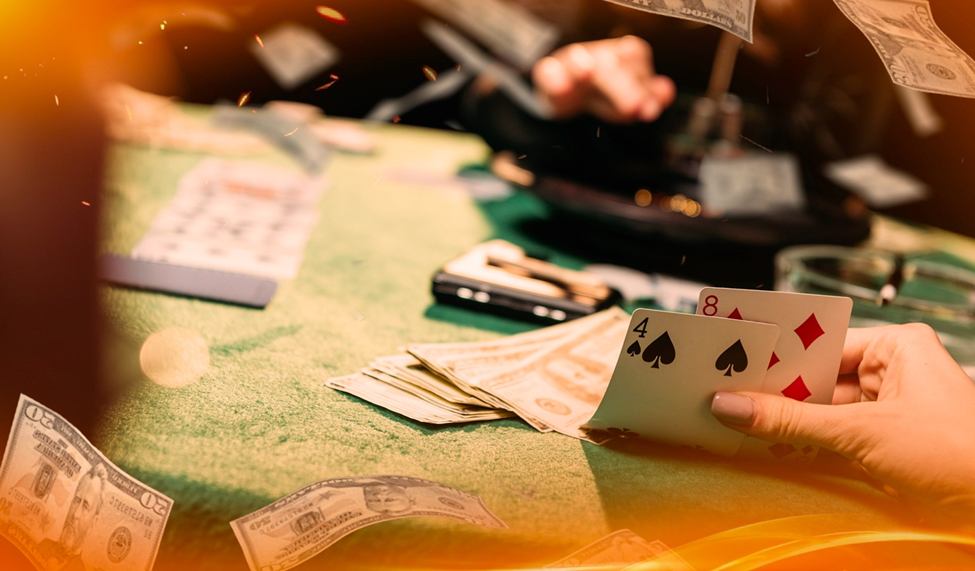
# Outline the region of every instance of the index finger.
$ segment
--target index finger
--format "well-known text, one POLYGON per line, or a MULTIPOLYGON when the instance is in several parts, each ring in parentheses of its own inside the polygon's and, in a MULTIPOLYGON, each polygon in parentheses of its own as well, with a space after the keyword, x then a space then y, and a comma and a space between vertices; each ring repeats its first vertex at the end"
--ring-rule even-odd
POLYGON ((839 375, 849 375, 857 372, 860 364, 871 341, 877 338, 879 334, 879 328, 850 328, 847 332, 846 338, 839 370, 839 375))

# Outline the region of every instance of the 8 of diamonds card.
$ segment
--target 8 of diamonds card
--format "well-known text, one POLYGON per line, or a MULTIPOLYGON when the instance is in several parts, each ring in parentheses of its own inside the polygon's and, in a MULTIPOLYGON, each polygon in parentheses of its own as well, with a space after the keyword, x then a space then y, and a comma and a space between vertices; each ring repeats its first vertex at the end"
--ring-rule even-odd
MULTIPOLYGON (((852 299, 845 297, 827 296, 795 293, 721 288, 705 288, 701 291, 697 312, 700 315, 775 324, 780 327, 781 332, 769 362, 763 392, 780 395, 803 402, 831 404, 852 307, 852 299)), ((818 452, 815 447, 771 443, 749 436, 736 456, 746 458, 772 460, 786 462, 810 462, 818 452)))

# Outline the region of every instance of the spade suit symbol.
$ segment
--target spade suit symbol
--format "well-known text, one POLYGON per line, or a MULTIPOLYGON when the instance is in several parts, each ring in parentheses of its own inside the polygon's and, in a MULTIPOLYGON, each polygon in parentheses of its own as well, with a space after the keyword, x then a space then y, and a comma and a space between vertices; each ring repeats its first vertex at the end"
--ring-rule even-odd
POLYGON ((631 357, 639 354, 642 350, 638 340, 634 340, 634 342, 627 348, 627 352, 631 357))
POLYGON ((675 348, 669 336, 668 332, 664 332, 648 346, 643 352, 642 357, 645 362, 652 363, 651 368, 659 368, 659 364, 668 365, 674 361, 676 354, 675 348))
POLYGON ((732 377, 732 370, 737 373, 745 371, 748 365, 748 358, 740 339, 739 339, 718 356, 715 365, 716 369, 725 371, 724 376, 732 377))

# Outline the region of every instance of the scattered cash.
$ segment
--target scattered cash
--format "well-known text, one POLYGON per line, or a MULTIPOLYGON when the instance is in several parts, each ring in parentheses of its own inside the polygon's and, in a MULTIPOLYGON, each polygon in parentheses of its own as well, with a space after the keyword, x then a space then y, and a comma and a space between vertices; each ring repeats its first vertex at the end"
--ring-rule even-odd
POLYGON ((376 370, 369 370, 369 374, 361 373, 330 379, 325 383, 330 387, 359 397, 378 405, 418 421, 434 424, 449 424, 498 419, 513 416, 510 412, 493 408, 457 404, 442 398, 431 392, 376 370))
POLYGON ((655 564, 650 569, 673 571, 690 571, 694 569, 673 552, 661 541, 649 542, 626 528, 612 533, 545 567, 547 569, 567 569, 596 568, 607 571, 621 569, 645 561, 653 559, 655 564))
POLYGON ((146 571, 151 570, 173 501, 127 475, 114 465, 79 432, 61 416, 28 397, 21 395, 0 470, 0 533, 20 549, 38 570, 47 571, 66 569, 136 569, 146 571))
POLYGON ((325 381, 327 386, 348 393, 418 421, 439 424, 467 422, 518 416, 540 431, 556 431, 579 438, 595 441, 579 428, 591 417, 602 397, 611 376, 629 317, 622 309, 613 308, 585 318, 527 333, 485 342, 408 345, 406 355, 381 357, 358 373, 325 381))
POLYGON ((519 3, 501 0, 412 0, 420 5, 457 26, 485 45, 494 53, 524 70, 528 70, 537 60, 546 55, 554 48, 559 38, 559 28, 538 17, 519 3))
POLYGON ((888 208, 924 199, 928 194, 928 187, 921 181, 909 174, 891 167, 879 155, 871 154, 825 164, 823 171, 825 176, 834 182, 851 190, 865 200, 872 208, 888 208))
POLYGON ((975 98, 975 61, 950 40, 939 28, 934 21, 927 0, 834 0, 839 9, 864 33, 879 55, 895 84, 922 91, 947 95, 975 98))
POLYGON ((743 156, 731 158, 705 157, 702 162, 699 176, 701 184, 702 202, 706 208, 731 216, 745 216, 764 215, 787 211, 802 211, 805 206, 805 196, 802 185, 799 163, 795 156, 785 153, 748 153, 743 156))
POLYGON ((253 513, 233 521, 231 525, 252 571, 274 570, 283 571, 297 565, 319 553, 346 535, 365 526, 394 519, 419 516, 438 516, 492 528, 507 529, 506 525, 486 508, 478 496, 443 484, 419 478, 383 475, 379 476, 329 479, 309 485, 253 513))
POLYGON ((712 25, 750 42, 752 41, 752 33, 755 5, 755 0, 606 0, 614 3, 656 14, 678 18, 712 25))
POLYGON ((291 91, 333 66, 341 59, 340 51, 323 37, 314 29, 291 22, 285 22, 259 34, 260 42, 248 40, 247 44, 251 53, 279 85, 287 91, 291 91))

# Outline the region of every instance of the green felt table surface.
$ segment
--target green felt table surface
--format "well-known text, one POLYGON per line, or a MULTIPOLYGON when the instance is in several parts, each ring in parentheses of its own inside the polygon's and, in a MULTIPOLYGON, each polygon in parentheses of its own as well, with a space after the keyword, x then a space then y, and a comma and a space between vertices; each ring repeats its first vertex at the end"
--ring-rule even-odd
MULTIPOLYGON (((331 184, 319 204, 321 219, 312 234, 298 278, 283 282, 265 311, 105 286, 102 294, 111 333, 107 361, 118 396, 106 411, 94 441, 114 463, 176 501, 158 556, 157 569, 185 569, 188 561, 215 568, 247 569, 228 522, 319 479, 361 475, 394 474, 428 478, 475 493, 510 529, 491 530, 438 518, 415 518, 383 523, 355 532, 300 568, 307 569, 402 567, 465 568, 542 566, 616 529, 626 528, 674 547, 740 526, 810 514, 858 514, 883 527, 906 526, 916 520, 901 504, 865 480, 851 477, 836 459, 823 458, 813 470, 776 469, 715 459, 646 443, 624 441, 603 448, 555 433, 542 434, 516 419, 437 428, 420 424, 322 385, 328 377, 347 374, 409 342, 448 342, 481 340, 532 329, 527 324, 432 304, 429 279, 442 263, 480 241, 499 236, 545 252, 556 262, 574 268, 588 261, 532 242, 518 233, 516 221, 546 213, 530 196, 520 195, 483 209, 455 185, 405 182, 393 172, 405 170, 451 176, 460 165, 484 160, 489 150, 476 136, 389 125, 369 127, 379 144, 372 157, 335 153, 327 170, 331 184), (211 367, 198 383, 179 389, 163 388, 142 375, 136 354, 150 333, 172 325, 197 330, 209 344, 211 367)), ((205 155, 199 153, 118 144, 113 150, 104 202, 103 252, 127 254, 175 193, 177 179, 205 155)), ((275 151, 238 158, 274 164, 292 164, 288 157, 275 151)))

